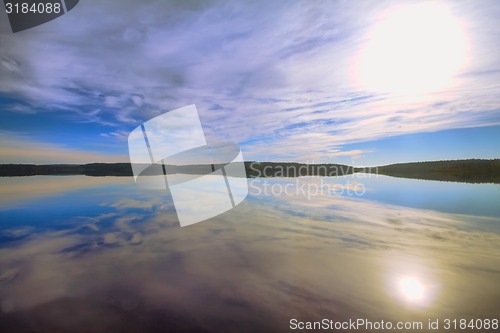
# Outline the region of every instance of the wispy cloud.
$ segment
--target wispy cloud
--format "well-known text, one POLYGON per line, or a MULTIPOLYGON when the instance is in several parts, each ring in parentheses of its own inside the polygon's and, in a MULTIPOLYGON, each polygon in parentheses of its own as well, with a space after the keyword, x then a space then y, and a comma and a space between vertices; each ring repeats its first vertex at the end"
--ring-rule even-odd
POLYGON ((128 156, 120 154, 114 155, 93 152, 80 149, 76 149, 60 144, 43 143, 32 137, 4 132, 0 131, 0 139, 2 143, 0 146, 1 163, 28 163, 51 164, 65 163, 72 164, 95 162, 127 162, 128 156))
POLYGON ((347 144, 403 134, 446 129, 500 124, 498 88, 500 77, 497 13, 500 7, 495 1, 448 4, 456 17, 465 22, 472 52, 470 63, 455 79, 455 87, 411 100, 397 96, 372 92, 359 85, 354 75, 356 60, 367 39, 369 31, 392 2, 344 2, 237 2, 213 1, 198 3, 173 1, 169 2, 126 1, 108 2, 90 0, 80 3, 71 13, 40 27, 18 34, 2 31, 0 53, 0 93, 18 98, 23 102, 6 105, 6 111, 24 113, 63 110, 76 120, 117 127, 108 134, 121 136, 144 120, 175 108, 196 103, 209 140, 226 140, 242 143, 250 159, 325 160, 341 154, 347 144))

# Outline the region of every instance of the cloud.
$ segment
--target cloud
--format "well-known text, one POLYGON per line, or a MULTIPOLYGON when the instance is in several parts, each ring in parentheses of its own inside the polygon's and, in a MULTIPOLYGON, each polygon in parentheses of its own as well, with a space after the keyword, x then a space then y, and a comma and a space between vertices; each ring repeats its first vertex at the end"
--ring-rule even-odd
MULTIPOLYGON (((57 20, 19 34, 2 32, 0 54, 0 92, 21 99, 25 106, 8 105, 7 110, 15 112, 64 110, 82 121, 117 127, 116 131, 127 132, 142 122, 163 112, 195 103, 199 110, 208 139, 238 142, 244 144, 248 157, 253 159, 324 160, 331 157, 327 152, 336 151, 348 155, 343 147, 352 143, 411 133, 500 124, 498 86, 500 75, 497 55, 500 51, 497 41, 500 31, 494 13, 499 7, 496 2, 450 4, 455 15, 466 24, 472 49, 470 65, 454 79, 455 86, 414 100, 368 91, 358 84, 353 74, 356 58, 366 41, 370 28, 379 21, 382 13, 391 6, 391 2, 294 2, 249 2, 211 1, 200 3, 183 2, 131 1, 107 2, 88 0, 57 20)), ((0 153, 13 155, 12 150, 0 153)))
POLYGON ((0 155, 3 163, 12 163, 59 164, 72 164, 96 162, 124 162, 128 161, 128 156, 124 155, 116 155, 100 153, 95 153, 91 151, 86 151, 79 149, 75 149, 61 145, 41 142, 33 138, 4 131, 0 133, 0 139, 2 143, 0 147, 0 155))
POLYGON ((355 150, 344 151, 340 151, 338 150, 329 152, 329 156, 335 157, 340 156, 349 156, 353 158, 356 158, 363 154, 367 153, 367 151, 364 151, 359 149, 355 149, 355 150))

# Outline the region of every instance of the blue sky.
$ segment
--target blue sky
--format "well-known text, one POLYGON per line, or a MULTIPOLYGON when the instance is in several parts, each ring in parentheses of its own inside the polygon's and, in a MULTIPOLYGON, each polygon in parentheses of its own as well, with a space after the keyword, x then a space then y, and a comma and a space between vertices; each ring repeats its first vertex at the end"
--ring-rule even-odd
POLYGON ((5 13, 0 15, 0 163, 74 163, 128 161, 127 136, 136 127, 146 120, 170 110, 196 103, 208 140, 240 143, 246 160, 258 160, 343 163, 359 165, 376 165, 410 161, 473 158, 500 158, 500 26, 496 23, 500 13, 499 1, 452 2, 390 1, 251 1, 108 1, 86 0, 62 17, 35 28, 12 34, 5 13))

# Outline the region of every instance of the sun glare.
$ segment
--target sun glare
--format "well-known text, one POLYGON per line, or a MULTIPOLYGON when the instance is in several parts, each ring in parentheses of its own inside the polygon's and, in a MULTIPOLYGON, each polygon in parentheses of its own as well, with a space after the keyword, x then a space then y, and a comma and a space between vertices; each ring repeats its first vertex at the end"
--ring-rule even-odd
POLYGON ((425 288, 423 284, 417 279, 413 277, 404 277, 399 282, 399 288, 401 293, 405 300, 412 302, 418 302, 423 300, 425 295, 425 288))
POLYGON ((445 4, 433 2, 396 7, 387 12, 383 19, 370 32, 367 42, 358 59, 357 70, 358 81, 366 88, 377 91, 412 95, 428 93, 451 85, 453 77, 467 62, 467 48, 466 37, 462 23, 454 16, 445 4))

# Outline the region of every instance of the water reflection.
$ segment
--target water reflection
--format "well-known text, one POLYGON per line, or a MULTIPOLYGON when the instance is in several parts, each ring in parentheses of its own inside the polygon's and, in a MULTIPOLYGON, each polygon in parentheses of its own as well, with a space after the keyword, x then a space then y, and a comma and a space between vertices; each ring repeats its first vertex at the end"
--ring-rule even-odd
MULTIPOLYGON (((81 331, 104 332, 127 330, 132 332, 177 330, 182 331, 258 331, 288 331, 290 318, 313 321, 325 318, 340 320, 361 318, 398 321, 467 316, 482 318, 496 316, 499 307, 500 247, 499 219, 495 217, 456 214, 392 205, 360 197, 316 195, 308 200, 303 196, 263 196, 250 193, 247 200, 224 214, 188 228, 180 228, 171 199, 168 195, 139 189, 127 178, 60 177, 69 185, 45 195, 10 198, 7 192, 2 192, 2 200, 12 200, 1 208, 0 285, 0 331, 81 331), (87 185, 79 187, 73 185, 76 181, 87 185)), ((51 184, 55 179, 30 177, 35 187, 44 182, 51 184)), ((7 179, 14 187, 16 180, 26 185, 24 178, 7 179)), ((294 181, 289 179, 272 179, 277 183, 294 181)))
POLYGON ((398 284, 400 291, 406 300, 411 302, 418 303, 422 301, 425 297, 427 292, 426 288, 422 282, 418 278, 411 276, 407 277, 404 277, 400 279, 398 284))
POLYGON ((386 286, 392 297, 398 301, 403 306, 411 308, 428 308, 434 305, 434 301, 439 297, 441 292, 446 292, 446 288, 443 288, 441 281, 442 276, 437 273, 439 266, 432 268, 436 264, 431 257, 426 257, 404 256, 389 255, 387 259, 386 286))

